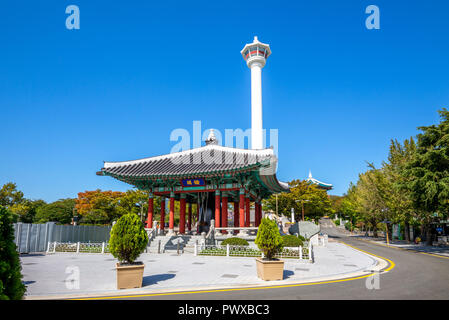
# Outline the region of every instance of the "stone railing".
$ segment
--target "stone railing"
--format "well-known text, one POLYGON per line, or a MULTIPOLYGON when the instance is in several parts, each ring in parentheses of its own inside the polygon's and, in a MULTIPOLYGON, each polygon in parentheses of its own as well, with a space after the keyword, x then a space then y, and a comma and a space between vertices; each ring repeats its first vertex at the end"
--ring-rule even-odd
MULTIPOLYGON (((257 248, 252 247, 248 246, 220 245, 207 245, 201 244, 199 245, 195 244, 194 251, 194 256, 215 256, 238 257, 263 257, 263 253, 257 248)), ((312 263, 314 261, 313 254, 313 247, 310 243, 307 247, 285 247, 282 251, 275 255, 276 258, 287 259, 296 259, 304 262, 308 262, 312 263)))

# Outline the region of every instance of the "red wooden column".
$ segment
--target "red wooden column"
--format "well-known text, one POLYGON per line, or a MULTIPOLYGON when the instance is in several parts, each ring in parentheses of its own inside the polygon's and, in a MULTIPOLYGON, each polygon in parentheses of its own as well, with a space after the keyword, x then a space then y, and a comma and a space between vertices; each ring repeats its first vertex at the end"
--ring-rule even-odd
POLYGON ((181 194, 180 205, 180 212, 179 229, 179 233, 184 234, 185 234, 186 216, 186 201, 185 194, 181 194))
POLYGON ((148 211, 147 224, 147 228, 152 228, 153 223, 153 219, 154 201, 153 194, 151 191, 149 195, 148 206, 148 211))
POLYGON ((216 190, 215 195, 215 226, 216 228, 220 227, 220 210, 221 212, 220 203, 220 191, 218 190, 216 190))
MULTIPOLYGON (((222 227, 228 227, 228 197, 225 193, 222 197, 222 201, 221 224, 222 227)), ((228 233, 226 232, 228 231, 223 231, 224 234, 228 233)))
POLYGON ((192 217, 192 203, 189 203, 188 206, 188 214, 187 227, 189 232, 191 231, 192 217))
POLYGON ((255 225, 257 228, 260 224, 261 220, 261 205, 260 200, 256 200, 255 205, 255 225))
POLYGON ((199 232, 199 220, 200 206, 200 202, 198 198, 197 205, 196 216, 197 226, 197 230, 196 231, 198 235, 199 232))
POLYGON ((174 219, 175 203, 174 192, 171 192, 170 195, 170 199, 169 216, 169 232, 172 233, 174 232, 174 219))
POLYGON ((247 196, 245 198, 245 209, 246 213, 245 222, 245 227, 250 227, 250 201, 249 194, 247 194, 247 196))
POLYGON ((244 210, 245 198, 244 190, 242 188, 240 191, 239 208, 239 227, 245 227, 245 214, 244 210))
POLYGON ((165 226, 165 198, 163 197, 161 197, 161 204, 160 221, 160 229, 163 230, 164 230, 165 226))
POLYGON ((234 227, 239 227, 239 203, 238 201, 234 201, 234 227))

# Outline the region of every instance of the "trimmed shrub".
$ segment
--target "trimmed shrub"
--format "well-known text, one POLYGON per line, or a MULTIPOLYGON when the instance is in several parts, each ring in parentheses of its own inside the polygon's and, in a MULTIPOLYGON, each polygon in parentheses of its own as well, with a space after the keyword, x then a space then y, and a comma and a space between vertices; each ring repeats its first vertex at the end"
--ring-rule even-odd
POLYGON ((275 221, 268 218, 263 218, 259 226, 256 238, 255 243, 258 247, 264 254, 267 260, 273 260, 274 255, 279 252, 283 250, 283 239, 279 232, 278 226, 275 221))
POLYGON ((350 222, 346 222, 348 223, 344 223, 346 224, 344 225, 346 229, 347 230, 351 231, 352 225, 352 223, 350 222))
POLYGON ((338 219, 336 220, 334 220, 335 225, 338 226, 340 225, 340 220, 338 219))
POLYGON ((0 300, 18 300, 22 299, 26 289, 25 285, 22 282, 21 266, 19 257, 14 240, 13 218, 12 213, 0 205, 0 300))
POLYGON ((226 246, 227 244, 231 245, 240 246, 248 246, 249 244, 247 240, 240 238, 236 237, 232 237, 232 238, 225 239, 221 244, 222 246, 226 246))
POLYGON ((148 236, 144 228, 144 226, 137 214, 132 213, 124 215, 116 222, 112 228, 109 243, 109 249, 112 255, 119 260, 120 263, 125 263, 132 264, 145 249, 148 243, 148 236))
POLYGON ((299 237, 292 235, 284 235, 286 236, 282 236, 284 243, 284 247, 296 247, 303 246, 303 242, 299 237))

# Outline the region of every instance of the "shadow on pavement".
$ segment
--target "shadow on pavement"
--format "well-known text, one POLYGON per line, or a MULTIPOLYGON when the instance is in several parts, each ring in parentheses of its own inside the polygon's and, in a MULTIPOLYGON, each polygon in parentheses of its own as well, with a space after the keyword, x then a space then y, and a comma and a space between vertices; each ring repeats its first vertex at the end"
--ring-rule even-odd
POLYGON ((171 279, 175 277, 175 274, 159 274, 155 275, 147 276, 143 277, 143 281, 142 286, 146 286, 156 284, 159 282, 171 279))
POLYGON ((294 275, 294 272, 290 270, 284 270, 283 273, 283 278, 284 280, 289 278, 290 276, 294 275))
POLYGON ((18 256, 23 257, 42 257, 46 256, 45 254, 35 253, 22 253, 18 256))

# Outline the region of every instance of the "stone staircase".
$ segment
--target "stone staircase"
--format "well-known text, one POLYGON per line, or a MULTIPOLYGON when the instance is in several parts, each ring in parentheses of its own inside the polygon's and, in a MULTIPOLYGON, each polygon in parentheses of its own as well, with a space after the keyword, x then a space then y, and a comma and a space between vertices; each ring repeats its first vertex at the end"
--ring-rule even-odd
POLYGON ((197 241, 199 245, 203 239, 201 235, 159 235, 154 238, 149 244, 146 252, 151 253, 158 253, 159 243, 160 241, 160 253, 177 253, 178 247, 176 243, 176 238, 177 240, 179 238, 183 240, 179 245, 180 254, 184 249, 184 252, 194 253, 194 246, 197 241), (175 243, 172 243, 174 239, 175 243))

